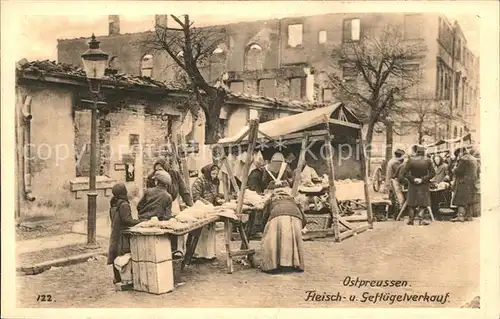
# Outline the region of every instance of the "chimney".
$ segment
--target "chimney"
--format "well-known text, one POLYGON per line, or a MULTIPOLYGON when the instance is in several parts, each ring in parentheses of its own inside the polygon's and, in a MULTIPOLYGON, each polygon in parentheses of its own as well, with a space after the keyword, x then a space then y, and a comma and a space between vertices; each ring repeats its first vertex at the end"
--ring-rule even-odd
POLYGON ((167 27, 168 17, 168 15, 155 15, 155 29, 156 27, 157 26, 161 26, 159 27, 165 28, 167 27))
POLYGON ((113 35, 117 35, 120 34, 120 19, 119 15, 110 15, 108 16, 109 30, 109 36, 113 35))

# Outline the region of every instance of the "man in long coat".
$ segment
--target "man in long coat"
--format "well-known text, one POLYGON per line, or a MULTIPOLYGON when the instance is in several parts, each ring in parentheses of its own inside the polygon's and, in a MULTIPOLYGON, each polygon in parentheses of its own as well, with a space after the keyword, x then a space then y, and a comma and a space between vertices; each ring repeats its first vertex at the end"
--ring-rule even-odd
POLYGON ((456 218, 452 219, 452 221, 457 222, 472 221, 472 208, 475 203, 476 183, 478 176, 478 169, 477 160, 464 148, 459 148, 453 153, 457 159, 456 167, 452 170, 455 178, 454 185, 454 191, 452 204, 458 207, 458 213, 456 218))
POLYGON ((430 185, 430 180, 435 176, 435 171, 431 160, 425 156, 425 148, 419 145, 416 149, 415 156, 409 158, 406 164, 402 168, 400 174, 406 178, 409 183, 406 201, 409 209, 409 218, 408 225, 414 225, 415 211, 417 209, 421 225, 429 224, 423 218, 425 209, 431 206, 430 185))

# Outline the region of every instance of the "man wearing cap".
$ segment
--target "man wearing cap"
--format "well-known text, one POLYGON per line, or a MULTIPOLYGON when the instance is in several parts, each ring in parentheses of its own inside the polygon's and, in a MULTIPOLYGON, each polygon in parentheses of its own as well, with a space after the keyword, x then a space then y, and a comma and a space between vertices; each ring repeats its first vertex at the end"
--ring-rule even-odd
POLYGON ((160 220, 167 220, 171 218, 172 212, 172 196, 168 193, 168 189, 172 182, 170 174, 165 171, 157 171, 154 176, 156 183, 155 187, 146 189, 142 198, 139 202, 137 207, 139 220, 148 220, 155 216, 160 220))
POLYGON ((385 182, 386 184, 386 189, 389 193, 389 197, 392 203, 393 209, 396 215, 399 210, 399 205, 397 193, 401 193, 402 196, 401 186, 397 179, 397 173, 399 168, 403 162, 405 153, 402 149, 397 149, 394 153, 394 157, 390 159, 387 165, 385 182))
POLYGON ((457 222, 472 221, 472 209, 475 202, 476 185, 478 174, 478 169, 477 160, 468 152, 466 148, 460 148, 455 150, 454 154, 457 159, 456 167, 452 170, 455 177, 454 186, 454 192, 452 202, 452 204, 458 207, 458 213, 456 218, 452 219, 452 221, 457 222))
POLYGON ((415 211, 417 209, 420 221, 420 225, 426 225, 429 223, 424 220, 424 212, 426 208, 431 206, 430 185, 430 181, 435 175, 435 171, 431 160, 425 156, 425 148, 419 145, 416 148, 415 156, 410 157, 402 169, 401 173, 409 182, 406 202, 409 209, 409 218, 408 225, 414 225, 415 211))

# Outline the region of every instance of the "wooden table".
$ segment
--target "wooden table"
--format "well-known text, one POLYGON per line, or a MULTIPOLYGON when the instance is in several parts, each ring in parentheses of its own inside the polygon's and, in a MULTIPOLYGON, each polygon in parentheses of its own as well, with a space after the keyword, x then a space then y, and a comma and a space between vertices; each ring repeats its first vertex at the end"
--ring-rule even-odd
MULTIPOLYGON (((436 198, 436 195, 441 194, 447 203, 447 199, 446 199, 444 194, 448 191, 452 191, 449 188, 447 189, 432 189, 430 190, 431 194, 431 200, 436 198)), ((401 217, 407 207, 407 201, 405 200, 399 213, 396 219, 396 221, 400 220, 401 217)), ((432 205, 427 207, 431 216, 431 220, 435 222, 435 218, 433 212, 432 206, 436 206, 431 203, 431 204, 432 205)), ((402 191, 404 192, 403 193, 407 194, 408 190, 406 189, 402 191)))

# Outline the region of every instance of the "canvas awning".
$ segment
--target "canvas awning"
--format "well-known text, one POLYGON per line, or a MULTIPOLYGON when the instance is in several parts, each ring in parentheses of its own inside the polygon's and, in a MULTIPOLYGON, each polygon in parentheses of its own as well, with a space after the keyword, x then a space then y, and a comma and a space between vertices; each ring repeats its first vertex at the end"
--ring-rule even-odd
MULTIPOLYGON (((259 124, 259 134, 258 138, 262 138, 266 137, 277 138, 309 129, 321 124, 325 122, 325 115, 329 120, 331 125, 343 125, 348 127, 357 128, 361 128, 361 122, 343 103, 339 102, 330 106, 300 113, 273 120, 259 124), (337 118, 331 116, 337 114, 337 118)), ((249 129, 248 125, 241 129, 238 133, 232 136, 220 139, 218 143, 222 145, 228 145, 240 140, 243 142, 248 140, 248 137, 244 137, 249 129)))
POLYGON ((428 150, 428 153, 432 153, 436 152, 438 153, 452 150, 449 148, 468 147, 472 146, 471 132, 464 135, 464 136, 453 139, 449 139, 447 140, 443 139, 431 144, 427 145, 426 144, 426 148, 430 148, 430 150, 428 150), (442 144, 446 144, 444 148, 436 148, 439 146, 444 145, 442 144))
POLYGON ((428 147, 438 146, 446 143, 451 144, 459 143, 464 142, 471 141, 471 133, 468 133, 464 135, 464 136, 453 139, 442 139, 435 142, 425 146, 428 147))

